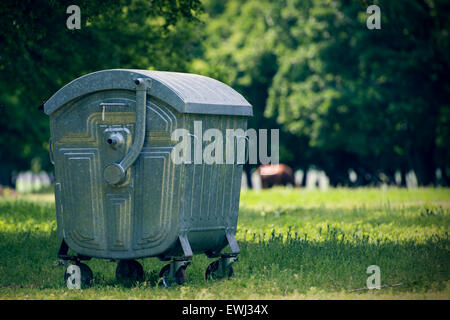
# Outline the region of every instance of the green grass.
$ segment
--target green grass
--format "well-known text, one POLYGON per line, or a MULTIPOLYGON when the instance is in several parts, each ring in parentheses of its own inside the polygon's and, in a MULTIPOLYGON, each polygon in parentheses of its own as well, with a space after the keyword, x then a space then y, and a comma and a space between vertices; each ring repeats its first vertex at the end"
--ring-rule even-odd
POLYGON ((164 264, 155 258, 141 259, 145 272, 145 281, 133 288, 122 287, 115 280, 115 264, 104 260, 94 259, 86 263, 93 269, 95 279, 92 287, 84 290, 67 290, 63 281, 64 267, 54 265, 58 262, 56 255, 60 241, 56 234, 55 211, 51 196, 47 195, 0 198, 0 298, 5 299, 450 299, 450 241, 448 235, 450 223, 450 189, 419 188, 414 190, 394 189, 331 189, 326 192, 279 188, 260 192, 242 192, 237 237, 241 250, 239 261, 234 265, 235 275, 232 279, 210 283, 203 279, 205 269, 210 261, 204 256, 195 256, 187 270, 189 283, 179 287, 167 289, 156 286, 158 272, 164 264), (369 265, 378 265, 381 269, 381 285, 399 285, 372 291, 365 289, 367 276, 366 270, 369 265))

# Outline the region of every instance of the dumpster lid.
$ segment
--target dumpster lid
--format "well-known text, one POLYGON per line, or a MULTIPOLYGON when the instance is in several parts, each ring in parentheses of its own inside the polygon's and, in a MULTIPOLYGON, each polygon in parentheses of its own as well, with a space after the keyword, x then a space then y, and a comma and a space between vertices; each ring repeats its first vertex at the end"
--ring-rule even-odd
POLYGON ((152 79, 149 95, 158 98, 174 108, 181 113, 213 114, 252 116, 252 107, 241 94, 225 84, 212 78, 194 74, 171 72, 124 69, 112 69, 91 73, 76 79, 64 86, 51 97, 44 105, 44 112, 49 115, 70 101, 93 92, 122 89, 135 91, 134 78, 148 78, 152 79))

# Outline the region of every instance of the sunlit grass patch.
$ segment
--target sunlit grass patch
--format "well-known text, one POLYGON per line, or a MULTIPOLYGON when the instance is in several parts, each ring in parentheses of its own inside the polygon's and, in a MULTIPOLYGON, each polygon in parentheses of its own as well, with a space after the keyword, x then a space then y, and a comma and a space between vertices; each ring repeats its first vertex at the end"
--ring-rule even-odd
POLYGON ((205 282, 204 271, 210 262, 204 255, 195 256, 187 270, 188 282, 184 286, 168 289, 157 287, 158 272, 165 263, 155 258, 140 259, 145 271, 145 281, 132 288, 123 288, 115 279, 115 263, 95 258, 87 263, 94 272, 94 282, 91 288, 80 291, 67 290, 63 280, 64 267, 55 265, 58 261, 56 255, 61 240, 57 237, 54 204, 46 200, 41 202, 36 198, 0 198, 0 298, 11 299, 384 299, 443 299, 450 299, 450 244, 448 233, 450 224, 449 189, 418 189, 411 191, 400 189, 388 189, 389 193, 381 189, 333 189, 323 192, 279 188, 260 192, 243 192, 241 199, 237 237, 241 250, 239 261, 234 265, 235 275, 230 281, 205 282), (378 265, 381 270, 381 281, 385 288, 378 290, 366 290, 367 270, 369 265, 378 265))

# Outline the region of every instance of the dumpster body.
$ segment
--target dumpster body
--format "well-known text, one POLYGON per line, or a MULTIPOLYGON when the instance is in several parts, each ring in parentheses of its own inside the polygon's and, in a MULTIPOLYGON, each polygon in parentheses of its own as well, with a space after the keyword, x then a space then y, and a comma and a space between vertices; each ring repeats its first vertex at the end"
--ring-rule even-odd
MULTIPOLYGON (((115 69, 95 72, 72 81, 52 96, 43 106, 50 119, 50 155, 55 168, 55 197, 58 234, 63 240, 59 255, 62 259, 80 264, 80 260, 94 257, 125 261, 147 257, 158 257, 162 260, 174 260, 165 271, 167 285, 181 269, 185 269, 194 253, 205 253, 210 257, 222 257, 223 266, 230 266, 239 252, 235 237, 238 215, 242 165, 221 163, 205 164, 186 163, 176 164, 171 160, 171 152, 178 141, 171 139, 174 129, 184 129, 194 133, 194 122, 201 121, 203 133, 210 128, 218 129, 226 137, 226 129, 246 129, 248 116, 252 116, 252 107, 240 94, 219 81, 198 75, 156 71, 115 69), (232 252, 225 255, 220 252, 228 244, 232 252), (68 256, 69 247, 78 256, 68 256)), ((204 145, 202 137, 193 136, 200 141, 204 145)))

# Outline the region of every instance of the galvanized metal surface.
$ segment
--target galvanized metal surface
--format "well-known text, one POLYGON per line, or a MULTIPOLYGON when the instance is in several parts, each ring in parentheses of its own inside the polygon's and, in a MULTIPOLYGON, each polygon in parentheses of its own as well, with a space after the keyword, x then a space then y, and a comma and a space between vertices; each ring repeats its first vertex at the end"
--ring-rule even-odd
MULTIPOLYGON (((104 181, 103 169, 113 163, 120 163, 130 151, 137 132, 144 127, 136 122, 136 85, 133 81, 137 75, 142 76, 145 72, 106 70, 107 78, 118 74, 122 84, 126 74, 133 90, 125 89, 119 85, 114 89, 111 83, 84 90, 75 80, 71 85, 80 96, 73 96, 73 89, 62 89, 46 103, 46 111, 50 116, 52 158, 55 163, 56 182, 55 187, 58 231, 72 250, 86 256, 117 259, 129 259, 154 256, 165 257, 185 256, 194 253, 219 252, 228 242, 236 254, 239 249, 233 241, 237 223, 242 169, 242 165, 218 164, 192 164, 174 165, 169 156, 176 142, 171 140, 170 134, 179 127, 193 132, 194 121, 202 121, 204 130, 211 128, 219 129, 225 135, 225 129, 246 129, 246 115, 251 107, 247 102, 240 102, 244 111, 234 114, 192 114, 186 111, 186 101, 201 101, 195 94, 188 95, 188 89, 175 87, 187 85, 185 76, 180 75, 184 80, 179 82, 162 77, 154 82, 157 77, 152 71, 152 86, 145 99, 146 113, 144 144, 135 161, 126 172, 126 178, 119 186, 104 181), (172 96, 177 89, 176 95, 185 103, 183 108, 166 103, 172 98, 161 99, 169 92, 172 96), (165 87, 161 93, 155 83, 165 87), (109 90, 99 90, 106 86, 109 90)), ((215 105, 221 105, 227 99, 218 95, 212 97, 209 91, 203 94, 203 100, 215 105)), ((234 92, 229 101, 234 101, 238 94, 234 92)), ((203 110, 208 110, 208 105, 202 105, 203 110)), ((89 75, 81 78, 90 79, 89 75)), ((228 87, 227 91, 234 91, 228 87)))
POLYGON ((82 96, 99 91, 124 89, 125 90, 134 90, 135 86, 132 80, 139 78, 148 78, 152 80, 152 85, 151 89, 154 97, 166 103, 181 113, 214 114, 252 116, 252 107, 240 94, 228 86, 218 81, 208 77, 193 74, 169 72, 142 70, 112 69, 92 73, 74 80, 62 88, 49 99, 44 105, 44 112, 49 115, 62 106, 82 96))

